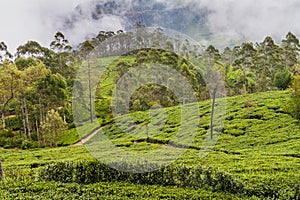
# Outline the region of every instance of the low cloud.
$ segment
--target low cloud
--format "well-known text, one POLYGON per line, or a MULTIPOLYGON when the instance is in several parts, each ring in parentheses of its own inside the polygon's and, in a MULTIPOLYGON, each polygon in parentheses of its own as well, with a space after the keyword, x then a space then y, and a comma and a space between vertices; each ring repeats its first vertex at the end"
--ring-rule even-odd
MULTIPOLYGON (((116 31, 125 27, 128 22, 125 13, 132 11, 132 7, 139 1, 133 0, 115 1, 123 6, 113 14, 104 15, 97 19, 93 18, 91 13, 95 11, 95 5, 100 3, 105 4, 105 0, 14 0, 7 1, 1 0, 1 4, 0 20, 1 24, 0 41, 4 41, 9 47, 10 51, 15 51, 16 47, 30 40, 35 40, 44 45, 48 45, 57 31, 62 31, 73 44, 77 44, 92 34, 96 34, 101 30, 109 30, 116 31), (76 7, 80 4, 80 12, 76 7)), ((210 12, 207 19, 207 24, 211 33, 215 39, 227 37, 235 39, 241 37, 243 40, 262 41, 268 34, 278 40, 283 38, 289 30, 300 36, 300 24, 297 19, 300 19, 300 2, 296 0, 237 0, 155 0, 154 2, 161 2, 168 9, 172 9, 184 6, 188 6, 189 9, 196 9, 207 8, 210 12)), ((149 1, 141 0, 142 4, 146 5, 149 1)))
POLYGON ((298 21, 300 18, 300 2, 295 0, 262 0, 264 1, 256 0, 226 0, 222 1, 218 0, 205 0, 205 5, 214 12, 209 17, 209 26, 212 32, 216 35, 238 35, 243 37, 248 40, 261 41, 264 37, 269 35, 278 39, 280 39, 286 35, 289 30, 297 34, 300 34, 300 24, 298 21))

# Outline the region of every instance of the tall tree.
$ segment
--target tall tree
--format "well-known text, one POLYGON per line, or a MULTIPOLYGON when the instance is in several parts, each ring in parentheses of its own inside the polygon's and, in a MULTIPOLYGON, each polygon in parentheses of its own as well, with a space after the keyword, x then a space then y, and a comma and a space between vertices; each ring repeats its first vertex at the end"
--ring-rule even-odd
POLYGON ((91 124, 93 121, 93 102, 92 89, 91 70, 92 70, 91 67, 90 59, 88 57, 91 52, 95 49, 94 45, 90 42, 92 41, 85 41, 80 47, 80 54, 83 59, 86 59, 87 63, 88 73, 88 82, 89 100, 89 106, 90 118, 91 124))
MULTIPOLYGON (((29 139, 31 139, 31 129, 35 123, 35 126, 39 143, 40 141, 39 128, 38 124, 42 122, 44 118, 45 108, 43 100, 41 91, 39 87, 40 82, 46 78, 47 74, 50 74, 51 72, 43 63, 39 62, 36 65, 28 67, 23 70, 23 75, 21 80, 23 88, 19 95, 19 99, 24 118, 24 130, 29 139), (29 114, 34 121, 30 123, 29 114)), ((49 92, 49 96, 53 93, 49 92)))
POLYGON ((5 120, 5 114, 6 108, 8 105, 10 101, 12 101, 18 92, 20 88, 20 82, 19 82, 21 74, 20 72, 14 64, 6 62, 3 62, 5 63, 0 65, 0 110, 2 119, 2 123, 5 129, 6 125, 5 120))
POLYGON ((283 57, 284 63, 285 65, 288 69, 290 71, 295 75, 299 72, 299 64, 298 60, 299 56, 300 46, 299 40, 293 33, 289 32, 286 36, 286 38, 282 40, 282 45, 281 45, 284 51, 282 55, 283 57))
POLYGON ((0 42, 0 63, 2 63, 6 60, 8 60, 12 59, 13 56, 12 55, 8 50, 8 48, 4 42, 0 42))
POLYGON ((257 53, 256 66, 258 66, 258 70, 257 72, 266 77, 267 83, 270 83, 264 87, 272 86, 272 84, 274 80, 276 72, 284 69, 284 66, 283 61, 281 56, 283 52, 282 48, 275 44, 274 40, 271 38, 273 37, 267 36, 262 43, 260 43, 257 49, 257 53))
POLYGON ((208 46, 204 53, 205 55, 211 58, 216 62, 217 61, 221 58, 221 56, 218 49, 217 50, 214 46, 210 45, 211 46, 208 46))
POLYGON ((24 58, 30 57, 39 58, 44 56, 45 54, 44 50, 45 50, 38 42, 34 41, 28 41, 26 44, 22 45, 17 48, 16 56, 19 57, 26 57, 24 58))
POLYGON ((50 47, 56 54, 57 60, 58 58, 59 72, 62 72, 63 68, 68 66, 67 65, 66 63, 70 60, 71 55, 70 53, 72 50, 73 49, 69 42, 65 37, 63 33, 59 32, 57 32, 54 37, 56 39, 50 43, 50 47))
POLYGON ((53 50, 58 53, 64 52, 68 52, 72 51, 73 48, 72 47, 69 43, 69 42, 65 37, 63 33, 59 32, 57 32, 54 37, 55 38, 54 41, 51 42, 50 47, 53 50))

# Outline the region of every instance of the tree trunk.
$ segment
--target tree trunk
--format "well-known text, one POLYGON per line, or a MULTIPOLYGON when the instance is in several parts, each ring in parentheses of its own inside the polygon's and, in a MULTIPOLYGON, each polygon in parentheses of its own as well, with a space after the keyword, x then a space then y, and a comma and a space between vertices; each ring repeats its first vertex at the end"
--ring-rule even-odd
POLYGON ((92 124, 93 120, 93 116, 92 103, 92 94, 91 79, 91 69, 89 61, 88 62, 88 82, 89 86, 88 84, 89 90, 89 99, 90 103, 89 101, 90 105, 89 109, 90 115, 90 120, 92 124))
POLYGON ((6 128, 5 117, 3 111, 2 113, 2 123, 4 130, 6 128))
POLYGON ((13 98, 13 93, 12 96, 4 103, 2 108, 1 111, 2 117, 1 115, 2 119, 3 127, 6 128, 5 117, 5 113, 4 115, 6 107, 8 104, 13 98))
POLYGON ((37 120, 35 121, 36 125, 36 129, 38 142, 38 146, 40 147, 40 141, 39 128, 38 121, 37 120))
POLYGON ((20 100, 21 112, 22 117, 23 119, 22 118, 24 132, 27 140, 27 135, 28 137, 27 132, 27 128, 25 118, 24 120, 25 114, 25 113, 24 109, 25 111, 24 107, 23 102, 24 101, 20 100))
POLYGON ((20 140, 22 138, 22 134, 21 129, 22 124, 20 123, 22 123, 21 116, 19 115, 21 115, 19 111, 18 113, 18 122, 19 128, 20 140))
POLYGON ((4 178, 4 174, 2 166, 2 161, 0 158, 0 180, 4 178))
POLYGON ((25 119, 21 120, 23 121, 23 127, 26 138, 27 140, 27 135, 28 137, 27 132, 27 131, 25 119))
POLYGON ((27 100, 23 99, 25 112, 25 119, 27 127, 28 135, 30 142, 31 140, 31 133, 29 121, 28 111, 26 101, 27 100))
POLYGON ((44 122, 43 121, 43 113, 41 101, 40 94, 39 95, 39 100, 38 98, 39 103, 39 107, 40 119, 40 123, 44 122))
POLYGON ((211 113, 210 126, 210 137, 212 141, 213 138, 214 122, 213 120, 214 120, 215 103, 217 89, 216 87, 213 91, 212 98, 213 96, 212 103, 212 109, 211 113))

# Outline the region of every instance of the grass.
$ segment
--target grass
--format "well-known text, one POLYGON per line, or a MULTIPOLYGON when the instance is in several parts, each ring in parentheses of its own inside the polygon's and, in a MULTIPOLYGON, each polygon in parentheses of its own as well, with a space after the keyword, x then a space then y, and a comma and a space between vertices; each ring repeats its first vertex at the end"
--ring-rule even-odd
MULTIPOLYGON (((217 143, 208 156, 201 158, 199 156, 204 136, 208 134, 210 118, 210 101, 199 103, 200 117, 196 119, 199 125, 195 132, 195 138, 190 148, 175 160, 175 164, 191 166, 201 165, 229 173, 237 180, 243 182, 248 189, 258 192, 278 191, 278 195, 283 199, 291 198, 295 194, 300 178, 300 129, 299 122, 293 118, 286 110, 290 95, 289 91, 275 91, 227 98, 227 109, 226 120, 223 128, 218 129, 221 133, 217 143)), ((183 149, 178 146, 170 145, 168 141, 175 140, 175 144, 186 144, 185 138, 174 139, 180 127, 180 122, 184 121, 188 126, 195 117, 181 120, 180 107, 167 108, 165 114, 161 112, 153 113, 153 111, 132 113, 126 116, 120 116, 116 122, 106 126, 103 133, 96 136, 86 148, 82 146, 74 147, 63 147, 55 149, 41 149, 20 151, 16 150, 0 150, 0 154, 3 161, 4 170, 9 171, 15 169, 29 169, 53 162, 89 159, 94 159, 88 150, 96 150, 98 158, 118 159, 122 156, 112 149, 107 149, 107 140, 99 140, 105 138, 120 148, 135 155, 151 155, 162 163, 167 160, 159 160, 159 150, 167 150, 175 155, 183 149), (146 126, 150 118, 153 126, 148 129, 149 141, 146 136, 146 126), (129 119, 134 122, 128 124, 129 119)), ((220 199, 235 199, 233 195, 210 191, 210 189, 198 190, 157 186, 133 185, 126 183, 102 183, 84 186, 72 184, 49 183, 50 192, 54 190, 55 185, 59 184, 62 189, 78 187, 75 191, 87 195, 96 191, 108 198, 129 198, 127 191, 118 191, 127 186, 132 189, 132 194, 142 197, 155 199, 157 194, 170 198, 174 195, 179 198, 189 197, 193 199, 214 197, 220 199), (112 190, 100 185, 112 185, 112 190), (105 196, 106 192, 110 196, 105 196), (154 191, 162 191, 157 193, 154 191)), ((28 190, 28 194, 33 195, 41 183, 36 181, 28 190)), ((88 127, 80 127, 86 134, 93 129, 95 125, 88 127)), ((1 193, 6 190, 2 182, 0 186, 1 193)), ((242 196, 239 198, 251 198, 242 196)))

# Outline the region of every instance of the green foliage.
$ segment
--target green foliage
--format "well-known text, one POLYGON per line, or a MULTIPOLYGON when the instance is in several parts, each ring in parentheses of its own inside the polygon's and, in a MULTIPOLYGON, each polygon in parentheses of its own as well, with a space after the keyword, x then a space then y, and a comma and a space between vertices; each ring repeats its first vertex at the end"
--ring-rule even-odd
POLYGON ((57 142, 58 146, 66 146, 74 144, 80 141, 80 138, 78 134, 76 129, 74 128, 68 130, 64 132, 63 132, 58 136, 58 140, 57 142))
MULTIPOLYGON (((85 185, 74 183, 46 182, 37 182, 29 180, 16 181, 14 179, 3 182, 0 182, 0 198, 9 200, 20 199, 70 199, 74 200, 81 199, 105 199, 109 200, 122 199, 185 199, 209 199, 213 198, 218 199, 248 199, 241 195, 226 193, 228 192, 213 192, 212 190, 187 188, 181 188, 169 186, 169 187, 153 185, 140 185, 124 182, 100 182, 95 184, 85 185)), ((259 198, 250 198, 254 200, 259 198)))
POLYGON ((15 61, 15 63, 19 70, 23 70, 32 66, 36 66, 38 61, 31 57, 27 58, 24 58, 20 57, 21 58, 17 58, 15 61))
POLYGON ((7 127, 13 131, 16 131, 21 129, 22 127, 20 126, 23 126, 19 123, 21 123, 19 118, 17 117, 19 116, 11 116, 7 118, 6 117, 6 121, 7 127))
POLYGON ((298 77, 295 77, 293 84, 293 94, 291 100, 291 105, 290 107, 291 111, 296 119, 300 119, 300 76, 296 76, 298 77))
MULTIPOLYGON (((16 175, 9 176, 10 169, 14 169, 20 173, 18 177, 26 176, 26 172, 21 171, 18 168, 33 169, 42 177, 69 183, 63 183, 52 181, 34 181, 27 178, 14 184, 8 183, 7 187, 0 184, 1 194, 19 196, 26 194, 30 197, 41 195, 48 197, 45 190, 52 192, 59 197, 65 197, 66 193, 58 193, 54 188, 59 185, 61 191, 74 191, 72 195, 95 197, 99 194, 101 196, 111 192, 113 197, 113 192, 126 190, 130 187, 140 188, 133 191, 134 195, 140 194, 142 188, 152 194, 153 199, 158 196, 166 197, 173 197, 174 191, 169 188, 175 187, 184 194, 192 190, 199 195, 200 199, 207 196, 198 191, 204 191, 208 194, 207 198, 214 197, 221 199, 228 198, 235 199, 239 197, 247 199, 295 199, 299 193, 299 168, 297 160, 299 159, 299 135, 300 131, 298 121, 292 118, 284 109, 289 100, 290 92, 284 91, 277 91, 227 98, 228 111, 223 132, 214 149, 207 157, 199 159, 199 151, 203 140, 202 136, 207 133, 209 127, 210 101, 199 103, 199 107, 201 111, 200 127, 193 143, 186 153, 171 165, 159 171, 136 175, 118 171, 108 167, 99 161, 95 161, 84 146, 20 151, 10 150, 0 150, 0 152, 7 178, 12 178, 16 175), (6 188, 10 185, 11 193, 7 193, 6 188), (121 188, 115 189, 111 188, 121 184, 121 188), (95 185, 100 189, 95 192, 95 185), (41 190, 40 185, 46 186, 41 190), (104 188, 100 185, 108 185, 104 188), (26 184, 26 180, 31 184, 26 184)), ((154 130, 149 129, 150 138, 147 142, 144 132, 135 138, 130 137, 125 133, 121 133, 117 125, 111 124, 104 128, 107 135, 115 144, 127 151, 149 151, 160 148, 168 148, 168 142, 178 128, 179 117, 177 107, 167 109, 170 114, 168 121, 161 134, 154 130)), ((150 116, 147 112, 130 113, 133 119, 142 126, 150 116)), ((139 163, 118 163, 133 169, 139 163)), ((95 127, 81 127, 88 135, 95 127)), ((175 151, 181 147, 175 146, 169 147, 175 151)), ((182 197, 177 192, 174 198, 182 197)), ((120 198, 128 194, 124 191, 120 198)), ((109 155, 114 156, 113 151, 109 155)))
MULTIPOLYGON (((82 161, 82 158, 93 159, 84 147, 66 147, 54 149, 31 149, 41 146, 43 138, 49 142, 61 146, 74 144, 98 128, 98 124, 91 124, 79 127, 80 138, 74 128, 65 132, 65 125, 62 119, 53 109, 59 110, 61 116, 65 117, 70 128, 74 126, 70 106, 72 88, 77 67, 73 55, 79 60, 85 59, 95 47, 114 35, 114 40, 103 49, 102 55, 118 55, 117 45, 121 51, 130 46, 133 35, 119 30, 117 34, 110 32, 100 32, 97 37, 80 45, 79 50, 72 53, 67 40, 61 32, 57 33, 49 49, 34 41, 30 41, 18 48, 16 61, 10 62, 11 56, 3 42, 0 43, 0 105, 3 125, 0 129, 0 146, 6 148, 0 150, 7 178, 0 182, 0 199, 35 199, 39 198, 74 199, 115 199, 119 198, 188 199, 214 198, 219 199, 235 199, 238 192, 240 198, 299 199, 299 135, 300 131, 299 122, 291 117, 300 118, 300 101, 299 76, 294 79, 292 99, 290 92, 273 92, 228 98, 228 110, 224 127, 215 127, 222 134, 215 147, 206 158, 199 159, 203 138, 210 126, 210 102, 200 102, 201 115, 195 139, 186 153, 171 166, 165 167, 158 171, 141 174, 131 174, 111 169, 97 161, 82 161), (50 181, 37 181, 33 178, 38 170, 41 179, 50 181), (22 151, 6 149, 16 147, 20 149, 30 149, 22 151), (49 109, 53 113, 45 116, 49 109), (64 184, 55 181, 69 182, 64 184)), ((134 93, 130 103, 131 114, 119 117, 121 122, 125 124, 130 116, 135 123, 123 130, 112 122, 113 117, 110 109, 112 91, 117 81, 129 70, 141 64, 154 63, 170 66, 185 76, 201 99, 209 99, 209 93, 202 75, 186 58, 200 58, 198 47, 185 40, 181 45, 179 40, 172 41, 164 36, 162 30, 158 29, 147 35, 153 38, 149 45, 155 48, 130 52, 114 61, 114 56, 103 59, 104 63, 111 63, 101 79, 96 93, 96 114, 101 124, 108 124, 105 128, 106 135, 116 146, 129 151, 144 152, 151 151, 161 148, 171 148, 175 151, 184 147, 184 141, 170 142, 179 130, 181 120, 191 121, 194 119, 181 119, 178 107, 167 108, 168 116, 164 125, 159 127, 162 116, 156 115, 150 119, 149 112, 133 112, 140 110, 146 110, 157 104, 165 106, 173 106, 178 104, 172 92, 163 87, 152 85, 144 86, 134 93), (146 136, 145 129, 151 119, 158 128, 149 126, 146 136), (176 51, 178 54, 157 49, 163 43, 168 51, 176 51)), ((233 48, 226 48, 222 54, 214 46, 209 46, 204 53, 214 61, 225 79, 227 93, 231 96, 277 89, 284 90, 290 86, 292 77, 299 75, 299 39, 290 31, 280 45, 276 44, 272 37, 267 37, 260 43, 255 44, 247 42, 233 48)), ((145 47, 147 41, 142 38, 146 31, 141 25, 139 32, 137 45, 145 47)), ((130 169, 141 166, 131 163, 114 163, 130 169)), ((84 108, 83 104, 76 112, 81 112, 84 108)), ((170 80, 171 84, 179 84, 174 80, 170 80)))
POLYGON ((290 85, 292 80, 292 77, 289 71, 286 70, 282 72, 277 72, 275 75, 274 82, 274 86, 282 90, 283 90, 287 89, 290 85))
POLYGON ((59 135, 64 133, 66 130, 66 124, 60 116, 58 112, 57 112, 52 109, 53 110, 49 111, 44 122, 41 125, 41 131, 43 134, 44 139, 45 143, 49 145, 51 148, 53 145, 57 146, 58 142, 59 135))
POLYGON ((38 178, 42 181, 57 181, 65 183, 74 182, 84 184, 88 184, 107 181, 124 181, 136 184, 141 184, 171 186, 201 188, 211 187, 216 191, 225 191, 233 193, 244 193, 242 184, 237 181, 232 179, 230 175, 223 172, 218 172, 210 168, 204 169, 199 166, 195 168, 190 168, 182 165, 162 167, 158 170, 141 174, 139 173, 130 173, 124 171, 131 170, 138 170, 143 167, 148 166, 155 168, 160 167, 149 163, 112 163, 109 165, 105 165, 98 161, 84 161, 76 163, 69 162, 52 164, 42 168, 39 171, 38 178), (119 168, 125 170, 123 171, 115 170, 119 168), (116 169, 108 167, 113 165, 116 169))

